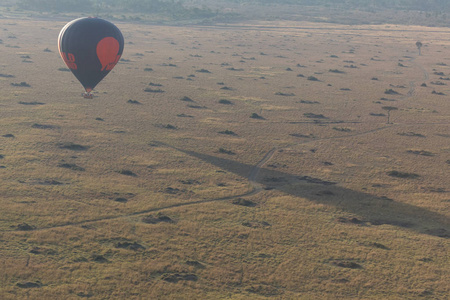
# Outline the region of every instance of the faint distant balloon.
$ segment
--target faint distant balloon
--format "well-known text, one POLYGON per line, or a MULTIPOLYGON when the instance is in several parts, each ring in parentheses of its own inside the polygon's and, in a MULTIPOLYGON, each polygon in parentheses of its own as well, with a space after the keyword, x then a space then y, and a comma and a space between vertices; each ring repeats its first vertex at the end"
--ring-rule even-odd
POLYGON ((60 32, 58 39, 58 48, 61 56, 68 67, 86 90, 85 97, 92 98, 91 92, 100 81, 112 70, 119 60, 123 52, 124 44, 124 40, 121 32, 115 25, 103 19, 90 17, 86 17, 73 20, 65 25, 60 32))

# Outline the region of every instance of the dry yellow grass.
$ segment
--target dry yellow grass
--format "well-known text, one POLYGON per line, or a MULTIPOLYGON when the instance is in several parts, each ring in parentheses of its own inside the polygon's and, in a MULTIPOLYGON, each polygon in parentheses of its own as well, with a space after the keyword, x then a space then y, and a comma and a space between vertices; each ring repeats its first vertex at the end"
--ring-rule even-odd
POLYGON ((450 93, 446 78, 449 74, 448 31, 438 28, 394 26, 346 26, 289 22, 200 27, 153 26, 117 22, 126 39, 124 59, 97 88, 94 100, 80 98, 82 89, 71 73, 58 70, 65 67, 57 52, 56 37, 65 22, 27 19, 1 19, 0 74, 15 76, 0 78, 0 183, 0 299, 224 299, 444 299, 449 292, 449 213, 450 108, 447 96, 431 92, 450 93), (384 105, 399 108, 391 113, 392 124, 386 124, 384 105), (164 93, 144 92, 149 83, 160 84, 164 93), (88 147, 80 152, 60 147, 71 143, 88 147), (256 206, 233 205, 232 201, 242 198, 252 201, 256 206), (389 176, 389 171, 403 172, 414 179, 389 176), (415 41, 423 41, 422 56, 418 56, 415 41), (149 215, 157 224, 148 224, 142 220, 149 215), (384 94, 387 89, 398 91, 398 95, 384 94), (26 81, 31 87, 11 86, 26 81), (140 101, 141 105, 126 103, 129 99, 140 101), (131 171, 137 176, 126 176, 123 171, 131 171), (255 112, 263 119, 249 118, 255 112), (183 96, 191 98, 193 102, 182 101, 183 96), (218 103, 225 98, 233 104, 218 103), (307 80, 312 75, 319 81, 307 80))

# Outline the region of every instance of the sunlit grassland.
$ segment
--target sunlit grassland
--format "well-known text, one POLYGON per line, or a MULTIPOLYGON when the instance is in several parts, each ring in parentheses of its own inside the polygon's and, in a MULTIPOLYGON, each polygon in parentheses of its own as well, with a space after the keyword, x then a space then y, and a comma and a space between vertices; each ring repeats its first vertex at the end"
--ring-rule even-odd
POLYGON ((81 98, 82 87, 70 73, 58 69, 65 67, 57 52, 56 38, 65 21, 2 20, 0 79, 0 251, 0 299, 77 299, 85 297, 96 299, 413 299, 420 297, 442 299, 448 294, 449 176, 449 114, 447 77, 450 73, 444 30, 434 28, 373 26, 350 27, 329 24, 263 23, 253 27, 227 26, 195 27, 155 26, 118 22, 126 41, 123 59, 96 89, 94 100, 81 98), (419 39, 425 44, 420 57, 414 44, 419 39), (388 125, 385 106, 395 106, 388 125), (10 85, 25 82, 31 87, 10 85), (385 94, 390 88, 399 94, 385 94), (145 88, 162 89, 153 93, 145 88))

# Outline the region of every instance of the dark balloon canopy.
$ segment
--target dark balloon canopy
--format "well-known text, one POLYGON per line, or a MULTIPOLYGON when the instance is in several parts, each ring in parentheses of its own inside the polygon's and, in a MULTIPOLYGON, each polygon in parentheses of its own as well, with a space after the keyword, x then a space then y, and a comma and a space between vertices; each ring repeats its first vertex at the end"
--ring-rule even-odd
POLYGON ((123 52, 124 44, 124 40, 121 32, 115 25, 105 20, 98 18, 88 17, 90 18, 80 18, 72 21, 64 26, 59 35, 58 42, 58 46, 61 57, 72 72, 83 86, 88 94, 92 91, 99 82, 112 70, 119 60, 123 52))

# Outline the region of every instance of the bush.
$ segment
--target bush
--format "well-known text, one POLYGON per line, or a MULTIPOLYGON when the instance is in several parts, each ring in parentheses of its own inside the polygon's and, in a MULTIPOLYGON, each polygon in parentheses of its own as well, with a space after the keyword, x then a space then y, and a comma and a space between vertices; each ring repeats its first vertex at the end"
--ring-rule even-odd
POLYGON ((132 104, 139 104, 140 106, 141 103, 139 101, 130 99, 127 101, 127 103, 132 104))
POLYGON ((420 175, 413 173, 402 172, 394 170, 389 172, 388 171, 388 176, 400 178, 410 179, 414 179, 420 177, 420 175))
POLYGON ((232 201, 232 204, 237 205, 249 207, 253 207, 256 206, 256 202, 255 204, 253 201, 241 198, 237 198, 232 201))
POLYGON ((275 95, 284 96, 295 96, 295 94, 294 93, 290 93, 276 92, 275 95))
POLYGON ((185 96, 182 98, 181 97, 181 101, 191 102, 195 102, 189 97, 185 96))
POLYGON ((144 90, 145 92, 158 93, 164 93, 165 91, 161 89, 155 89, 149 88, 145 88, 144 90))
POLYGON ((329 69, 329 72, 336 73, 344 73, 346 72, 336 69, 329 69))
POLYGON ((84 151, 89 149, 89 146, 86 146, 69 142, 70 143, 63 143, 59 145, 59 148, 64 149, 66 149, 76 151, 84 151))
POLYGON ((399 94, 398 92, 392 89, 386 89, 384 93, 386 94, 395 95, 399 94))
POLYGON ((231 155, 235 155, 235 153, 233 151, 222 148, 218 148, 220 149, 218 150, 220 154, 221 153, 231 155))
POLYGON ((223 131, 222 131, 217 132, 221 134, 232 135, 236 135, 235 132, 234 132, 230 130, 225 130, 223 131))
POLYGON ((25 82, 21 82, 19 83, 11 83, 12 86, 21 87, 30 87, 32 86, 25 82))
POLYGON ((118 170, 117 173, 128 176, 136 177, 138 175, 136 174, 130 170, 121 169, 123 170, 118 170))
POLYGON ((322 114, 306 113, 303 114, 303 115, 308 118, 321 119, 327 119, 327 117, 326 117, 322 114))
POLYGON ((264 118, 256 113, 252 113, 250 117, 250 118, 259 119, 264 119, 264 118))
POLYGON ((228 105, 232 105, 233 103, 232 101, 225 99, 220 99, 218 102, 221 104, 228 105))

